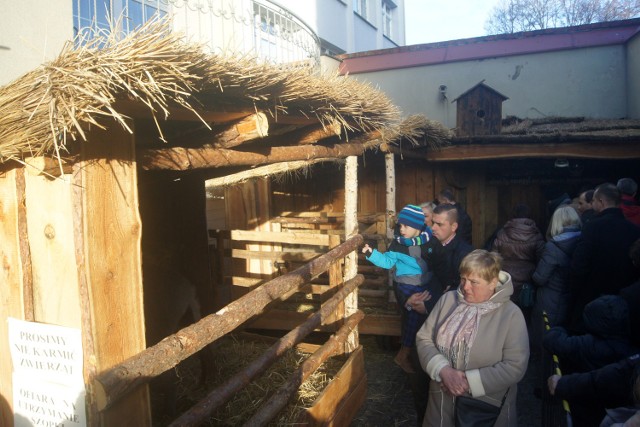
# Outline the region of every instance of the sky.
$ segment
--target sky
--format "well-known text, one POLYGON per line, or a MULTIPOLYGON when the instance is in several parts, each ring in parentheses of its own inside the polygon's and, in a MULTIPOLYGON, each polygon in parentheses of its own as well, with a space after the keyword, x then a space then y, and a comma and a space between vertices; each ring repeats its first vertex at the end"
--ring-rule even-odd
POLYGON ((406 44, 408 45, 482 36, 486 35, 484 28, 484 24, 494 6, 499 3, 499 0, 405 0, 405 12, 406 44))

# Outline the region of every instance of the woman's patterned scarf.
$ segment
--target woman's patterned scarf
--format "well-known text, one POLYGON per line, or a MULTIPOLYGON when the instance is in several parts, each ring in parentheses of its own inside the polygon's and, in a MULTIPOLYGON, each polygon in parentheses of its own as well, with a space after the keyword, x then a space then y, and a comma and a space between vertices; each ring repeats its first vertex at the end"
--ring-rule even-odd
POLYGON ((490 312, 500 307, 502 303, 494 302, 490 300, 482 303, 469 303, 465 301, 461 290, 458 289, 457 294, 458 304, 455 309, 439 329, 436 338, 436 345, 438 349, 448 360, 453 368, 460 369, 464 369, 468 366, 469 353, 476 337, 481 317, 485 314, 490 312))

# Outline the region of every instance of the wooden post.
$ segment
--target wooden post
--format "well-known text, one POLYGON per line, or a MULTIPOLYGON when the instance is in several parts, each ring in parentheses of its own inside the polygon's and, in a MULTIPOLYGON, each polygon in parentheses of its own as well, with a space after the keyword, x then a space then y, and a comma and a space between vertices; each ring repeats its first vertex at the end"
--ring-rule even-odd
POLYGON ((389 239, 393 238, 393 231, 394 223, 393 223, 396 213, 396 185, 394 155, 390 153, 385 153, 385 164, 386 202, 386 222, 387 226, 386 234, 389 239))
MULTIPOLYGON (((386 203, 386 233, 387 239, 392 239, 393 237, 394 222, 396 213, 396 182, 395 173, 394 154, 390 153, 385 153, 385 163, 386 203)), ((387 274, 388 278, 389 290, 388 301, 392 304, 396 303, 395 295, 392 289, 392 274, 390 270, 387 274)))
POLYGON ((0 231, 0 259, 2 259, 2 268, 0 268, 0 355, 3 361, 0 365, 0 397, 0 425, 9 426, 14 425, 13 414, 13 402, 12 365, 10 361, 10 354, 7 318, 11 317, 24 320, 33 320, 25 318, 25 295, 23 294, 25 265, 30 275, 30 262, 21 249, 22 243, 26 243, 26 227, 24 215, 20 213, 25 188, 19 188, 19 175, 25 173, 20 169, 13 169, 0 174, 0 231))
MULTIPOLYGON (((77 183, 82 190, 74 195, 74 209, 82 213, 82 224, 75 223, 81 228, 76 234, 78 244, 82 245, 78 270, 81 283, 86 283, 88 301, 84 303, 83 321, 89 320, 92 330, 83 330, 83 334, 92 334, 90 339, 83 337, 83 343, 93 343, 93 348, 84 348, 85 353, 93 355, 89 360, 92 366, 84 366, 88 375, 106 370, 145 349, 144 319, 140 247, 141 243, 141 226, 138 209, 137 176, 133 137, 118 126, 114 126, 107 132, 97 131, 89 135, 88 141, 82 144, 81 160, 78 165, 77 183)), ((141 387, 113 407, 101 413, 99 420, 90 420, 91 425, 126 425, 147 426, 151 425, 147 387, 141 387)), ((87 405, 95 408, 95 396, 90 377, 87 382, 87 405)))
MULTIPOLYGON (((333 288, 342 284, 343 282, 343 263, 339 260, 331 265, 328 272, 329 274, 329 287, 333 288)), ((337 306, 335 312, 330 315, 327 320, 323 320, 323 324, 332 323, 336 322, 336 328, 342 324, 343 319, 347 317, 345 314, 345 307, 343 302, 339 302, 337 306)), ((330 248, 337 247, 340 243, 340 235, 329 235, 330 248)))
MULTIPOLYGON (((358 234, 357 201, 358 188, 357 169, 357 157, 351 156, 346 158, 345 173, 345 237, 348 239, 358 234)), ((344 276, 346 281, 354 277, 357 273, 357 252, 360 248, 356 248, 355 251, 351 252, 346 256, 344 276)), ((355 313, 358 308, 358 296, 357 290, 345 298, 344 303, 344 316, 347 317, 355 313)), ((354 329, 345 342, 345 352, 349 353, 355 350, 359 346, 358 330, 354 329)))

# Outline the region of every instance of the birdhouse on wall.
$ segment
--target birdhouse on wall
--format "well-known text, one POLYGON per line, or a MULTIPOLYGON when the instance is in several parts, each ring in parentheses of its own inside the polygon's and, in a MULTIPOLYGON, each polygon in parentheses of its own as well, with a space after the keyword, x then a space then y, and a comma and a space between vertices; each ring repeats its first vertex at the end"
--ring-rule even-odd
POLYGON ((502 103, 509 98, 485 84, 483 80, 456 98, 453 102, 457 102, 457 118, 456 122, 457 132, 457 136, 471 136, 499 134, 501 132, 502 110, 502 103))

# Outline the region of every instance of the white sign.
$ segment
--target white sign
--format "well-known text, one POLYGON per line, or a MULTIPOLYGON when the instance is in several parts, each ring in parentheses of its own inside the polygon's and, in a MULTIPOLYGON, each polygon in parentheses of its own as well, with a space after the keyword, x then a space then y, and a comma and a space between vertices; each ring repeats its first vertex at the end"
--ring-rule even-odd
POLYGON ((27 375, 13 373, 13 387, 14 427, 31 427, 35 426, 52 427, 86 427, 85 394, 83 387, 73 387, 39 380, 27 375))
POLYGON ((13 367, 13 392, 14 426, 21 427, 43 426, 48 427, 86 427, 85 394, 83 376, 83 354, 80 330, 61 326, 30 322, 9 318, 9 342, 13 367))
POLYGON ((81 337, 80 331, 76 329, 55 325, 24 321, 8 317, 9 329, 9 340, 14 372, 33 375, 37 379, 68 385, 83 382, 83 357, 81 337))

